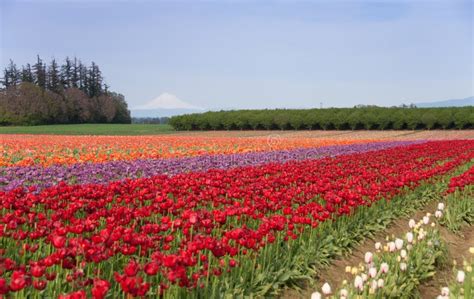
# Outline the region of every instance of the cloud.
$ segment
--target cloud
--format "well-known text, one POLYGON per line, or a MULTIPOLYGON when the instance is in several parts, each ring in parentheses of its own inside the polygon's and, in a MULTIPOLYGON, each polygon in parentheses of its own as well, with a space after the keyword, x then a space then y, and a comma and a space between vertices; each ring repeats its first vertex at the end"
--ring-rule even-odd
POLYGON ((138 110, 147 109, 191 109, 204 110, 203 108, 193 105, 180 99, 175 95, 165 92, 160 95, 147 103, 134 108, 138 110))

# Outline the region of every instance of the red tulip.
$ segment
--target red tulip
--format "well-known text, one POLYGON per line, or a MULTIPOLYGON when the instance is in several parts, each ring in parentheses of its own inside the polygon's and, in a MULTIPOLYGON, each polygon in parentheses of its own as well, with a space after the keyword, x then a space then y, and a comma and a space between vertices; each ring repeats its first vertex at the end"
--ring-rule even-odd
POLYGON ((99 279, 95 279, 93 283, 93 286, 91 290, 92 295, 94 299, 100 299, 105 298, 106 295, 110 287, 110 283, 108 281, 99 279))
POLYGON ((57 248, 61 248, 65 246, 66 240, 67 239, 63 236, 55 235, 56 236, 52 236, 52 240, 53 246, 57 248))
POLYGON ((8 293, 9 289, 7 282, 4 278, 0 278, 0 295, 4 295, 8 293))
POLYGON ((124 271, 126 275, 131 277, 134 276, 138 273, 139 267, 137 263, 133 260, 130 260, 126 267, 125 266, 124 271))
POLYGON ((155 262, 151 262, 147 264, 146 264, 144 268, 144 271, 146 274, 151 276, 156 275, 159 270, 159 265, 155 262))
POLYGON ((43 280, 34 280, 33 283, 33 287, 38 290, 44 290, 46 288, 47 282, 43 280))
POLYGON ((25 274, 19 271, 13 271, 13 272, 10 279, 10 287, 9 285, 10 290, 15 291, 13 292, 21 290, 27 286, 27 282, 25 274))

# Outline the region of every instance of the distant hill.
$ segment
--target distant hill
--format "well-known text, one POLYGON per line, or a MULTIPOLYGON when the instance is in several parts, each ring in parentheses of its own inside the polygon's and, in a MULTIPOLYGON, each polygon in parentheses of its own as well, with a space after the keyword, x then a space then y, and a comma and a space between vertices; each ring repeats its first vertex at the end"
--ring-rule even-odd
POLYGON ((418 107, 422 108, 439 107, 457 107, 470 106, 474 106, 474 96, 473 96, 462 99, 455 99, 440 101, 433 102, 413 103, 418 107))

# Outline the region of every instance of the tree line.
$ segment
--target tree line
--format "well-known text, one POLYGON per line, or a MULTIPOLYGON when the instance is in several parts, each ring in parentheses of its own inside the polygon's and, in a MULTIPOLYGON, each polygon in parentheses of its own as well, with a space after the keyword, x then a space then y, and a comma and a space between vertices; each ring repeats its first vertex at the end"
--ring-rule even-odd
POLYGON ((303 130, 407 130, 430 129, 474 129, 474 106, 466 107, 432 108, 402 108, 394 107, 390 108, 378 107, 333 108, 321 109, 287 109, 265 110, 242 110, 211 112, 175 116, 170 119, 169 124, 178 130, 303 130))
POLYGON ((61 65, 53 58, 47 65, 38 55, 35 64, 28 63, 19 68, 11 59, 9 64, 3 71, 3 76, 0 81, 0 125, 28 125, 51 124, 82 123, 131 123, 130 111, 123 95, 110 91, 108 86, 104 81, 101 70, 97 64, 92 62, 89 67, 76 58, 71 59, 67 57, 61 65))

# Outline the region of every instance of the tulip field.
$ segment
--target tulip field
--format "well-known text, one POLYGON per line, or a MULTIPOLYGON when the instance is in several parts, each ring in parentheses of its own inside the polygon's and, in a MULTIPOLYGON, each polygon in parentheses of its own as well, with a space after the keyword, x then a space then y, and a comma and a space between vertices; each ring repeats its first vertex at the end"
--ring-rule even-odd
MULTIPOLYGON (((0 135, 0 298, 244 298, 279 297, 285 288, 300 288, 302 281, 314 280, 320 270, 330 265, 331 260, 348 252, 352 247, 381 230, 403 213, 416 210, 429 200, 450 194, 474 199, 474 139, 440 139, 342 138, 298 136, 291 137, 170 135, 157 136, 102 136, 0 135)), ((421 242, 413 248, 427 248, 421 242)), ((348 292, 357 295, 357 286, 348 292)), ((430 241, 440 237, 434 234, 430 241)))

